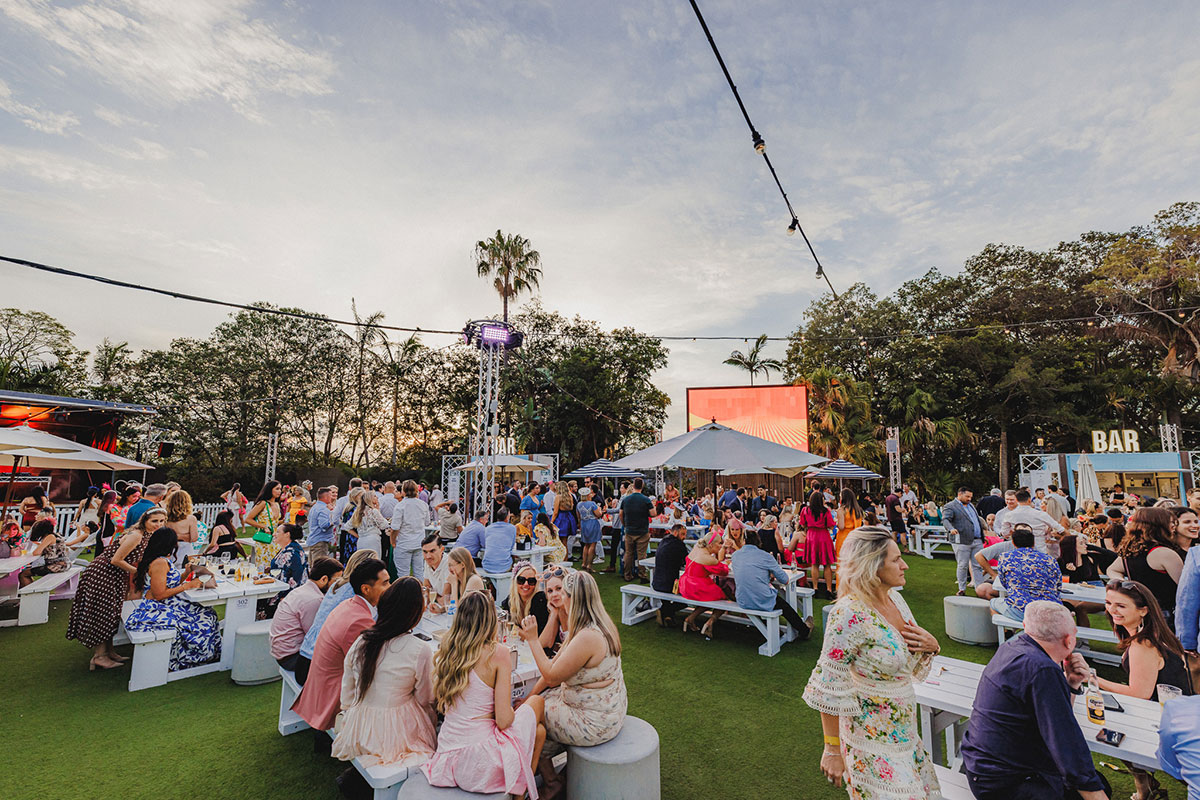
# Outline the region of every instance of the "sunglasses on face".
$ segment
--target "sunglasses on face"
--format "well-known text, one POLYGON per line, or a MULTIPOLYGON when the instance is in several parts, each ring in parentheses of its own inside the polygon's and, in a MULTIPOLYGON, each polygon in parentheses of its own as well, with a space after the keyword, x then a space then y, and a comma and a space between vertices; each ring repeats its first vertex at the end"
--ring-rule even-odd
POLYGON ((539 579, 535 576, 530 577, 520 576, 515 577, 515 582, 519 585, 536 585, 539 579))

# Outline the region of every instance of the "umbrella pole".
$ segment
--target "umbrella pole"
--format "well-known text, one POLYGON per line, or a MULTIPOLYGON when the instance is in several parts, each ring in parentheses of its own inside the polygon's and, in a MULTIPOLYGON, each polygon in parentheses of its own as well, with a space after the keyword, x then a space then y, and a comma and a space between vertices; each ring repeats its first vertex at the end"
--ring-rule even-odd
POLYGON ((11 499, 12 490, 14 484, 18 466, 20 461, 21 456, 14 456, 12 470, 8 484, 3 505, 3 510, 0 514, 0 523, 7 521, 7 514, 11 499))

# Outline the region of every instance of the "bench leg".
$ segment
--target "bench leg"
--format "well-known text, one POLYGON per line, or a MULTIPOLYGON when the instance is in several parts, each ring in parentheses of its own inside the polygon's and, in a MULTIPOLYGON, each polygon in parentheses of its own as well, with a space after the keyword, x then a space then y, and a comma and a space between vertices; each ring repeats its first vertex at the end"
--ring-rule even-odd
POLYGON ((282 681, 278 728, 280 735, 285 736, 310 728, 305 720, 291 709, 297 697, 297 693, 293 690, 288 681, 282 681))
POLYGON ((50 596, 50 592, 38 592, 20 595, 17 625, 22 626, 36 624, 42 624, 48 622, 48 613, 50 596))
POLYGON ((128 688, 131 692, 166 684, 169 670, 170 656, 173 640, 165 640, 135 645, 131 669, 131 675, 128 688))
POLYGON ((758 650, 761 655, 772 657, 780 652, 780 634, 778 621, 774 619, 765 620, 754 615, 747 615, 747 617, 767 640, 758 650))

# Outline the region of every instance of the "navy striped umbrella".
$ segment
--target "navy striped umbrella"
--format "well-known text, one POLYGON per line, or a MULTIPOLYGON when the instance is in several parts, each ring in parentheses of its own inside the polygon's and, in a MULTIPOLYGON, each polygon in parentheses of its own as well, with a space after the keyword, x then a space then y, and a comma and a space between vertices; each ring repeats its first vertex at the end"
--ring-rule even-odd
POLYGON ((565 479, 592 477, 597 478, 631 478, 644 477, 641 472, 615 465, 611 460, 600 458, 561 477, 565 479))
POLYGON ((837 459, 819 468, 810 468, 809 477, 852 480, 881 479, 881 475, 859 466, 843 459, 837 459))

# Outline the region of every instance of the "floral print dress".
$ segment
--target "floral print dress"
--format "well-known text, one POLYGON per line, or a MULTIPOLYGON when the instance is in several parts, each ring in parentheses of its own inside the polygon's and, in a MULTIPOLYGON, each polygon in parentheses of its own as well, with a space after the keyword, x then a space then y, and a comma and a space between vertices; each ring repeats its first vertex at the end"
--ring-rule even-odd
MULTIPOLYGON (((938 781, 918 734, 914 682, 924 680, 932 662, 932 655, 910 653, 900 633, 866 602, 856 598, 844 598, 834 605, 828 619, 822 653, 802 696, 807 704, 817 711, 839 717, 840 736, 849 777, 847 792, 855 800, 922 800, 941 797, 938 781)), ((902 596, 893 590, 890 595, 905 621, 914 619, 902 596)))
MULTIPOLYGON (((175 671, 213 662, 220 658, 222 643, 217 615, 213 610, 188 601, 177 594, 162 601, 148 597, 149 587, 147 578, 147 587, 142 599, 124 623, 128 631, 153 631, 175 629, 176 637, 171 648, 169 671, 175 671)), ((166 586, 172 588, 179 586, 183 578, 173 563, 169 563, 166 586)))

